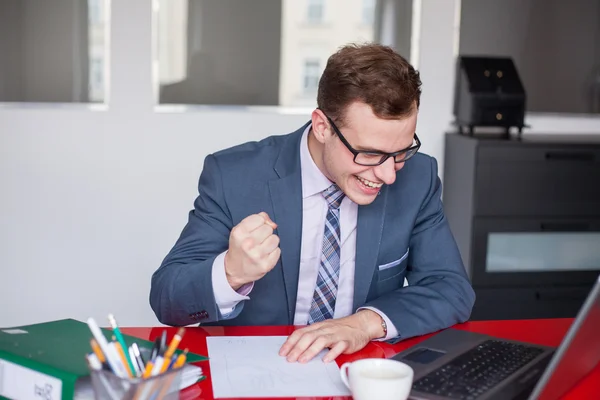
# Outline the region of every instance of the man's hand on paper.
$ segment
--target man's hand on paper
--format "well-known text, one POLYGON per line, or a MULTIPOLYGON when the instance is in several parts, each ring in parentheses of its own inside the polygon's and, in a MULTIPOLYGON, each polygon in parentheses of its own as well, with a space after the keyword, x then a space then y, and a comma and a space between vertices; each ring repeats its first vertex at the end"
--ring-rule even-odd
POLYGON ((253 282, 261 278, 275 266, 280 256, 279 237, 272 232, 277 226, 264 211, 260 213, 248 216, 232 229, 229 240, 229 247, 224 260, 226 276, 229 284, 235 291, 247 283, 253 282))
POLYGON ((382 337, 384 333, 381 324, 381 317, 376 312, 365 309, 350 316, 338 319, 332 319, 313 324, 292 333, 280 349, 279 355, 286 357, 289 362, 308 362, 326 347, 330 349, 323 359, 324 363, 332 361, 341 354, 350 354, 362 349, 372 340, 382 337))

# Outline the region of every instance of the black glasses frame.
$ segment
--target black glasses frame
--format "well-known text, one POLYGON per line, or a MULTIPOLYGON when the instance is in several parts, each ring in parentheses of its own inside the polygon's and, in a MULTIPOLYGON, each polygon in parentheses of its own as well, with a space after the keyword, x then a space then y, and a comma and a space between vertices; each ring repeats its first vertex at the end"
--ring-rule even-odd
POLYGON ((388 153, 377 151, 360 151, 353 148, 330 117, 325 114, 334 131, 348 150, 354 155, 354 162, 359 165, 368 166, 375 166, 383 164, 388 159, 392 157, 395 163, 401 163, 405 162, 414 156, 418 151, 421 146, 421 142, 415 131, 414 138, 417 144, 414 145, 394 153, 388 153), (356 160, 359 154, 376 155, 380 155, 382 159, 377 163, 371 163, 367 164, 358 162, 356 160), (406 156, 399 160, 395 157, 406 154, 406 156))

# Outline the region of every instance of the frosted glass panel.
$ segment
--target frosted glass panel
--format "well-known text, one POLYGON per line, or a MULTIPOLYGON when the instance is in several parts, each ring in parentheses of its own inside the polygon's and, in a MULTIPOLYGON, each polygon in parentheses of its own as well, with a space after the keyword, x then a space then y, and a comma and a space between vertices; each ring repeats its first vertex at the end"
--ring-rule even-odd
POLYGON ((600 270, 600 232, 570 233, 557 233, 553 232, 535 233, 512 233, 491 233, 488 237, 488 245, 486 263, 486 271, 491 272, 537 272, 587 270, 600 270))

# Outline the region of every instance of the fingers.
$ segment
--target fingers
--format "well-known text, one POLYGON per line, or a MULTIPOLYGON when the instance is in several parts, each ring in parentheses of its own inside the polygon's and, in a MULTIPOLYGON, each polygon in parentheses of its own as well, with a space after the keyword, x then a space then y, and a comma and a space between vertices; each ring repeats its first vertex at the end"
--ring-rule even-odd
POLYGON ((281 249, 278 247, 268 255, 265 263, 266 263, 267 268, 270 270, 275 266, 281 255, 281 249))
POLYGON ((263 212, 248 216, 232 229, 231 236, 239 243, 243 242, 249 237, 253 239, 255 245, 259 245, 268 237, 273 234, 273 230, 278 226, 273 222, 272 222, 267 214, 263 212))
POLYGON ((260 253, 264 255, 268 255, 272 253, 273 251, 279 247, 280 239, 277 235, 272 234, 267 238, 258 246, 260 253))
POLYGON ((268 225, 263 225, 263 226, 255 230, 249 237, 245 239, 243 245, 246 252, 257 262, 269 255, 279 246, 280 240, 278 236, 273 234, 272 228, 268 225))
POLYGON ((283 356, 287 356, 294 347, 305 333, 318 329, 318 324, 314 324, 309 326, 299 329, 293 332, 286 340, 282 346, 280 350, 279 355, 283 356))
MULTIPOLYGON (((311 360, 324 349, 328 347, 333 344, 333 339, 331 335, 322 335, 316 337, 309 346, 307 346, 306 350, 298 356, 298 361, 301 363, 305 363, 311 360)), ((302 345, 302 340, 298 343, 302 345)))
POLYGON ((255 240, 254 241, 255 245, 259 245, 264 242, 267 238, 273 235, 273 230, 271 226, 265 223, 251 232, 249 233, 248 238, 249 237, 255 240))
POLYGON ((264 219, 266 224, 268 224, 273 230, 277 228, 277 224, 273 222, 269 216, 266 212, 260 212, 258 215, 262 216, 264 219))
POLYGON ((277 226, 270 218, 266 212, 251 215, 245 218, 231 230, 229 241, 229 250, 226 256, 226 271, 231 277, 230 284, 244 283, 257 280, 273 269, 279 259, 281 252, 279 249, 279 237, 272 232, 277 226))
POLYGON ((314 324, 310 326, 299 330, 290 335, 280 350, 280 355, 285 356, 289 362, 294 362, 298 361, 302 362, 306 362, 313 358, 318 352, 328 345, 329 337, 325 332, 321 331, 319 324, 314 324), (314 346, 306 355, 305 353, 313 344, 314 346))
POLYGON ((269 216, 266 212, 261 212, 259 213, 250 215, 242 220, 234 229, 239 230, 246 234, 248 234, 265 225, 269 226, 273 230, 277 228, 277 224, 273 222, 269 216))
POLYGON ((348 349, 348 342, 344 341, 343 341, 336 343, 325 356, 323 359, 324 362, 330 362, 334 360, 345 351, 348 349))
POLYGON ((232 228, 230 235, 230 239, 239 246, 246 242, 246 246, 253 246, 252 241, 246 239, 250 239, 250 233, 265 224, 264 218, 256 214, 248 216, 244 219, 237 225, 232 228))

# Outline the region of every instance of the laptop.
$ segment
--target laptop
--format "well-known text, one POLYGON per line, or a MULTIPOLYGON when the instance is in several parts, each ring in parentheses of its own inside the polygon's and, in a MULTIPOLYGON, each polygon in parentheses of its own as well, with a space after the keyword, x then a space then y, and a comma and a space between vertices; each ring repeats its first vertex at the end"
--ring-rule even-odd
POLYGON ((600 275, 577 316, 558 348, 549 347, 498 338, 487 335, 449 328, 396 355, 392 358, 408 364, 415 370, 410 399, 437 400, 457 399, 488 400, 537 399, 541 400, 558 399, 581 379, 593 370, 600 360, 600 275))

